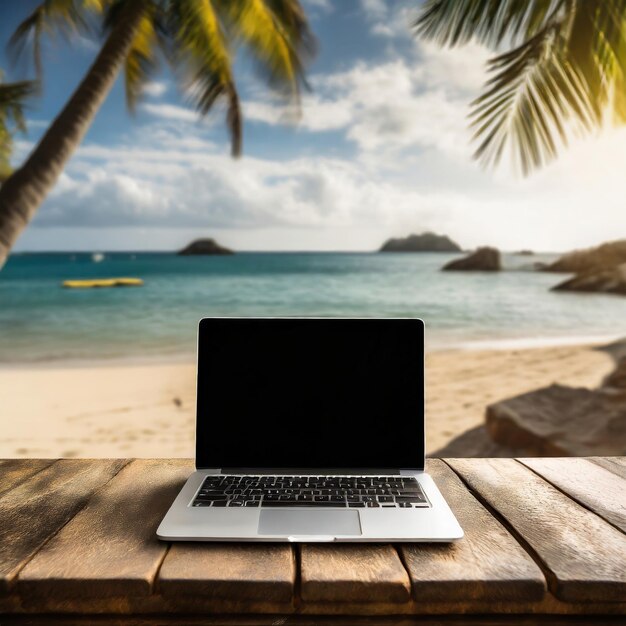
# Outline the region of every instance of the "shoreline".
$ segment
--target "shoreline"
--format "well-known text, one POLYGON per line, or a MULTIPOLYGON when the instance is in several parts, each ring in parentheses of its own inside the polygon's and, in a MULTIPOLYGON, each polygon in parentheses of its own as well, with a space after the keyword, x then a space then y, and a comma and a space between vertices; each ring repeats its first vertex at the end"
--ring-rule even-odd
MULTIPOLYGON (((437 354, 453 352, 479 352, 519 350, 528 350, 565 347, 596 348, 623 339, 623 335, 601 335, 550 337, 519 337, 488 340, 479 339, 454 342, 428 342, 427 336, 425 354, 437 354)), ((0 361, 0 372, 8 370, 34 370, 95 368, 112 366, 117 367, 180 364, 196 364, 196 351, 182 351, 150 356, 131 354, 124 356, 93 358, 54 358, 29 361, 0 361)))
MULTIPOLYGON (((194 457, 196 367, 194 358, 177 361, 117 364, 112 362, 74 366, 58 363, 53 366, 0 367, 0 395, 3 399, 3 430, 0 442, 0 458, 31 457, 194 457)), ((426 452, 437 450, 462 433, 483 423, 486 405, 554 383, 595 388, 614 367, 612 357, 597 344, 584 344, 512 349, 428 351, 426 357, 426 452)))

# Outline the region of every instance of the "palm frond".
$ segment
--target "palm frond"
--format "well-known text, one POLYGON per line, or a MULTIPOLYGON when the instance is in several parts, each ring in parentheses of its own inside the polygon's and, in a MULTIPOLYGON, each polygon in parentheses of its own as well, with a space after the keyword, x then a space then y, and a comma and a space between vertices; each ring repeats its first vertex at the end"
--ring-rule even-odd
POLYGON ((53 35, 59 33, 68 37, 78 32, 89 30, 89 21, 87 17, 88 10, 103 10, 110 0, 43 0, 26 19, 19 24, 9 41, 8 49, 15 60, 23 55, 27 47, 32 44, 33 58, 37 76, 41 79, 42 71, 41 39, 44 34, 53 35))
POLYGON ((558 27, 554 26, 536 35, 524 44, 491 60, 489 66, 494 75, 488 82, 484 93, 472 103, 471 124, 474 130, 474 139, 482 140, 474 155, 485 165, 490 166, 498 163, 510 143, 514 148, 514 158, 524 174, 550 161, 556 156, 559 142, 566 145, 568 139, 563 120, 574 118, 582 128, 589 128, 594 121, 594 112, 580 76, 575 68, 567 60, 560 40, 562 35, 558 27))
POLYGON ((445 46, 452 46, 466 43, 473 39, 491 46, 497 46, 506 40, 510 40, 514 46, 526 39, 534 36, 541 31, 547 21, 558 16, 567 9, 568 0, 427 0, 414 24, 415 31, 419 35, 436 41, 445 46))
POLYGON ((512 50, 498 55, 489 62, 489 69, 493 76, 487 83, 484 93, 473 103, 471 116, 474 138, 481 141, 474 155, 486 165, 496 165, 509 143, 512 147, 522 170, 526 173, 556 157, 560 145, 566 144, 569 131, 587 130, 602 123, 607 106, 612 109, 614 120, 626 121, 626 0, 428 0, 415 24, 416 33, 449 46, 465 43, 475 39, 493 47, 509 46, 512 50))
POLYGON ((26 132, 26 126, 23 112, 24 102, 36 92, 36 84, 30 80, 11 83, 0 83, 0 183, 11 174, 10 159, 13 143, 13 135, 16 130, 26 132))
POLYGON ((626 74, 621 73, 616 78, 613 89, 612 100, 613 122, 618 125, 626 124, 626 74))
POLYGON ((135 109, 136 104, 143 92, 143 88, 155 72, 159 65, 157 56, 158 38, 155 28, 154 17, 151 13, 146 13, 141 20, 138 29, 126 58, 125 65, 125 86, 127 106, 132 113, 135 109))
POLYGON ((626 0, 588 0, 580 3, 573 17, 567 45, 567 51, 569 62, 576 66, 581 75, 592 102, 597 123, 601 123, 603 111, 609 103, 612 93, 616 93, 614 81, 621 82, 626 75, 626 0))
POLYGON ((227 100, 227 124, 231 137, 231 147, 234 157, 241 153, 242 131, 240 106, 231 66, 231 54, 223 27, 212 0, 170 0, 167 20, 167 25, 173 36, 172 50, 170 55, 174 65, 183 69, 185 76, 185 88, 195 106, 201 115, 206 115, 213 106, 218 98, 223 97, 227 100))
POLYGON ((244 44, 250 51, 263 70, 271 85, 286 89, 291 96, 298 98, 301 85, 306 84, 303 68, 315 49, 315 43, 303 10, 298 0, 219 0, 219 5, 224 13, 235 40, 244 44))
POLYGON ((18 81, 20 82, 6 83, 0 82, 0 114, 5 119, 12 119, 20 130, 25 130, 23 119, 23 111, 24 101, 33 96, 36 90, 36 83, 33 81, 18 81))
POLYGON ((11 40, 11 49, 19 54, 32 45, 37 75, 41 75, 41 42, 43 34, 59 32, 69 34, 89 28, 94 14, 102 16, 105 30, 112 28, 123 18, 124 8, 130 2, 141 2, 146 10, 125 60, 125 81, 127 104, 132 112, 142 94, 143 87, 153 74, 163 53, 184 77, 184 89, 201 115, 206 115, 218 100, 226 101, 226 121, 230 134, 233 155, 240 155, 242 139, 242 115, 232 67, 235 49, 241 44, 247 48, 262 67, 271 85, 285 88, 290 95, 297 99, 302 85, 306 85, 304 66, 314 50, 314 42, 305 14, 298 0, 40 0, 40 4, 18 27, 11 40))

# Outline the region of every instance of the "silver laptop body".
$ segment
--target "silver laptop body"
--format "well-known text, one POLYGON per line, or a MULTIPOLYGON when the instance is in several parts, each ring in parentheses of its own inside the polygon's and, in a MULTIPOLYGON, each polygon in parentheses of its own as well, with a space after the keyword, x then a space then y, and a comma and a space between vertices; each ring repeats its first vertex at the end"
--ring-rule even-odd
POLYGON ((461 539, 464 533, 431 477, 424 470, 424 324, 420 319, 206 318, 200 321, 198 340, 198 395, 196 441, 196 471, 190 476, 156 531, 159 539, 173 541, 368 542, 447 542, 461 539))

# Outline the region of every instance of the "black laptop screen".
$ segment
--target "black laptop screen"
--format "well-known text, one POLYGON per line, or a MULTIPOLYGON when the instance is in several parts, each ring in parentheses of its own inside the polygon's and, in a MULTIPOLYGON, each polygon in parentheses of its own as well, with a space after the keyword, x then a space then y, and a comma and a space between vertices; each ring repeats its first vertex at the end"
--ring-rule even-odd
POLYGON ((199 334, 197 436, 196 464, 200 468, 424 468, 424 407, 423 322, 410 319, 210 319, 201 320, 199 334))

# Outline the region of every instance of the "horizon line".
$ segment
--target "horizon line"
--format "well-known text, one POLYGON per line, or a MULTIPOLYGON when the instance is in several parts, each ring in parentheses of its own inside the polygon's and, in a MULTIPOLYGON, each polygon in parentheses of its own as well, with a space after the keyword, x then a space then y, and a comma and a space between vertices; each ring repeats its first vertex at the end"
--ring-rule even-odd
MULTIPOLYGON (((112 249, 95 248, 91 249, 63 249, 41 250, 24 250, 12 251, 10 255, 27 254, 60 254, 69 253, 76 254, 117 253, 131 253, 135 254, 166 253, 178 254, 182 248, 142 249, 112 249)), ((359 250, 340 250, 288 249, 238 249, 228 248, 234 253, 319 253, 359 253, 378 252, 378 250, 365 249, 359 250)), ((192 255, 191 256, 211 256, 210 254, 204 255, 192 255)), ((218 253, 212 256, 220 256, 218 253)))
MULTIPOLYGON (((481 246, 473 248, 465 248, 459 251, 440 251, 434 250, 412 251, 383 251, 379 249, 356 249, 352 250, 330 249, 231 249, 233 254, 317 254, 376 254, 380 253, 390 255, 437 254, 460 254, 471 253, 481 246)), ((169 248, 157 249, 113 249, 109 250, 100 248, 90 249, 24 250, 11 251, 8 257, 29 254, 133 254, 171 254, 176 255, 180 252, 181 248, 173 249, 169 248)), ((554 251, 532 250, 529 256, 545 254, 561 254, 569 250, 554 251)), ((509 250, 497 249, 504 254, 521 254, 522 249, 509 250)), ((231 256, 218 254, 181 255, 184 256, 231 256)))

